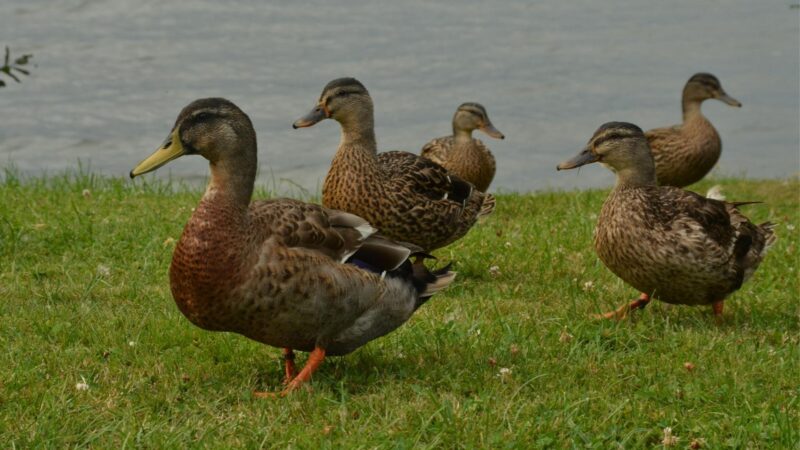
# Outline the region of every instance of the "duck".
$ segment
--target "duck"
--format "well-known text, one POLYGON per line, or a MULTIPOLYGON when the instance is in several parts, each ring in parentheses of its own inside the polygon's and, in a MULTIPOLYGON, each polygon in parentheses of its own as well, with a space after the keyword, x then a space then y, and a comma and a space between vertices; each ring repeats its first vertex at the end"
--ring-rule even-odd
MULTIPOLYGON (((255 341, 283 349, 285 381, 284 395, 296 390, 308 381, 326 357, 345 355, 400 326, 435 293, 449 285, 456 275, 447 268, 431 272, 422 265, 412 265, 409 258, 421 252, 418 247, 395 242, 378 234, 374 226, 357 215, 287 198, 251 201, 257 169, 256 135, 251 120, 238 106, 223 98, 198 99, 183 108, 167 138, 155 152, 137 165, 130 173, 131 178, 150 172, 183 155, 199 155, 209 161, 210 179, 203 195, 188 221, 175 247, 169 271, 171 293, 180 311, 191 323, 205 330, 237 333, 255 341), (294 350, 310 353, 305 366, 297 373, 294 350)), ((269 392, 253 392, 257 396, 270 396, 269 392)))
POLYGON ((484 106, 474 102, 461 103, 454 114, 452 122, 453 134, 449 136, 434 138, 422 147, 420 155, 443 166, 450 172, 471 183, 481 192, 486 192, 494 177, 496 169, 496 161, 491 151, 481 140, 472 137, 472 132, 477 129, 496 139, 505 139, 504 134, 494 127, 484 106))
POLYGON ((639 298, 614 311, 598 317, 623 319, 630 311, 646 306, 653 298, 670 304, 693 305, 711 305, 715 318, 721 321, 725 299, 751 277, 776 239, 771 222, 755 225, 738 209, 749 202, 727 202, 709 198, 677 187, 658 185, 655 165, 646 136, 638 126, 624 122, 609 122, 597 129, 584 149, 575 157, 558 165, 557 170, 572 169, 598 161, 616 174, 616 183, 604 203, 596 224, 594 247, 603 264, 625 282, 640 292, 639 298))
POLYGON ((652 129, 645 133, 656 164, 656 174, 659 184, 667 186, 686 187, 701 180, 712 170, 721 155, 722 145, 719 134, 708 119, 701 113, 701 104, 708 99, 716 99, 734 107, 742 107, 741 103, 726 93, 717 77, 709 73, 696 73, 687 82, 683 90, 682 99, 683 122, 679 125, 652 129))
POLYGON ((393 151, 378 153, 374 129, 373 103, 369 93, 362 83, 354 78, 340 78, 327 83, 316 104, 310 112, 293 123, 294 129, 310 127, 325 119, 333 119, 341 125, 341 140, 322 187, 322 204, 326 207, 350 212, 366 219, 386 237, 419 246, 426 252, 443 247, 464 236, 479 218, 491 213, 495 206, 494 196, 480 192, 469 183, 430 160, 406 151, 393 151))

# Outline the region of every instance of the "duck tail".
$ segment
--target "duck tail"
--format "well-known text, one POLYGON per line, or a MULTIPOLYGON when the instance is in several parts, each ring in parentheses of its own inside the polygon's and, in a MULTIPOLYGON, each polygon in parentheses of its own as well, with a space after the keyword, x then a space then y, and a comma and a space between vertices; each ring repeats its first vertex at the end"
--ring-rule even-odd
POLYGON ((472 184, 450 173, 447 177, 450 184, 450 190, 446 193, 444 198, 462 204, 462 208, 466 206, 468 200, 473 194, 474 188, 472 184))
POLYGON ((415 304, 415 310, 424 304, 431 297, 436 293, 450 285, 454 280, 457 273, 450 270, 452 264, 447 264, 445 267, 431 271, 424 265, 422 257, 411 265, 411 281, 419 295, 415 304))
POLYGON ((776 224, 769 222, 765 222, 758 225, 759 230, 762 234, 764 238, 765 242, 764 246, 761 252, 761 256, 763 257, 769 249, 776 241, 778 236, 774 231, 776 224))
POLYGON ((495 197, 491 194, 486 193, 481 208, 478 214, 478 218, 486 216, 490 214, 494 211, 496 205, 496 201, 495 197))

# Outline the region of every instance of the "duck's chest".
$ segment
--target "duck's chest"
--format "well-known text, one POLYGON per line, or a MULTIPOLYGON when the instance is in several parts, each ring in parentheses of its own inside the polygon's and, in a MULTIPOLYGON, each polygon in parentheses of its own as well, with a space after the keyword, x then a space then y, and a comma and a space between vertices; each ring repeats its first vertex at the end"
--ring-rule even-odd
POLYGON ((620 276, 625 278, 636 275, 638 268, 646 266, 648 261, 654 257, 655 243, 653 239, 661 225, 655 219, 656 215, 648 203, 647 195, 636 190, 618 193, 614 191, 605 202, 599 216, 595 231, 594 245, 599 257, 607 267, 620 276))
POLYGON ((201 328, 213 330, 229 330, 231 322, 239 308, 234 292, 242 277, 243 266, 247 261, 242 234, 221 231, 220 225, 192 219, 186 227, 175 249, 170 267, 170 286, 173 297, 180 311, 193 323, 201 328))
POLYGON ((687 144, 688 150, 684 157, 686 158, 685 163, 690 164, 699 165, 704 168, 708 166, 713 166, 719 158, 721 151, 721 140, 716 130, 710 122, 705 117, 699 116, 685 122, 682 128, 683 137, 687 144))
POLYGON ((463 149, 456 148, 449 156, 446 166, 447 169, 475 185, 481 191, 485 191, 492 180, 495 170, 495 162, 494 158, 489 151, 471 143, 463 149))
POLYGON ((337 209, 359 215, 369 220, 372 212, 379 208, 378 201, 384 180, 381 179, 382 175, 375 161, 369 161, 362 157, 355 157, 348 155, 337 155, 332 164, 323 184, 322 193, 322 202, 325 207, 337 209))

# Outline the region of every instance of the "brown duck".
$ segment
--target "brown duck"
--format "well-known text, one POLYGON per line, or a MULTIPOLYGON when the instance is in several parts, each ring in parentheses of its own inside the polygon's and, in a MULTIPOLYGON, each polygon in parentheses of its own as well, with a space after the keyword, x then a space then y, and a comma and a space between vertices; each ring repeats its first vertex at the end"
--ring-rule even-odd
POLYGON ((701 103, 708 99, 717 99, 731 106, 741 107, 741 103, 727 94, 716 77, 708 73, 697 73, 690 78, 684 87, 682 99, 683 124, 650 130, 645 133, 655 160, 657 181, 661 185, 683 187, 697 182, 710 172, 720 157, 722 147, 719 135, 711 123, 701 112, 701 103))
POLYGON ((482 192, 486 192, 494 177, 496 169, 496 164, 494 156, 481 140, 472 137, 472 132, 477 128, 493 138, 504 139, 504 135, 493 126, 484 107, 477 103, 469 103, 460 104, 453 118, 453 135, 436 138, 427 143, 421 150, 421 155, 443 166, 450 172, 471 183, 482 192))
POLYGON ((167 139, 158 150, 130 171, 133 177, 152 171, 181 155, 198 154, 209 160, 211 175, 206 191, 185 227, 175 249, 169 273, 172 294, 180 310, 192 323, 206 330, 235 332, 257 341, 284 349, 286 383, 284 394, 296 389, 311 377, 326 355, 344 355, 402 325, 431 295, 451 282, 455 275, 446 269, 432 274, 421 265, 412 266, 408 259, 414 249, 377 236, 368 222, 355 215, 289 199, 280 199, 251 202, 257 166, 256 136, 249 117, 232 103, 219 97, 195 101, 183 109, 167 139), (293 350, 311 351, 308 362, 298 374, 295 370, 293 350))
POLYGON ((442 247, 464 236, 480 216, 490 214, 494 208, 494 197, 474 189, 471 184, 449 173, 441 166, 427 159, 408 152, 394 151, 378 154, 374 131, 373 104, 369 93, 360 82, 352 78, 343 78, 332 81, 325 86, 316 106, 307 115, 294 122, 294 128, 309 127, 329 117, 340 123, 342 131, 341 141, 323 185, 323 204, 327 207, 343 210, 363 217, 387 237, 417 245, 427 251, 442 247))
POLYGON ((630 310, 645 306, 652 297, 671 304, 701 305, 712 304, 716 317, 721 317, 724 299, 739 288, 754 272, 776 238, 769 222, 756 226, 737 210, 742 203, 730 203, 707 198, 680 188, 656 185, 656 170, 645 135, 640 128, 629 123, 609 122, 600 127, 580 154, 558 166, 558 170, 576 168, 592 162, 600 162, 616 173, 616 184, 603 205, 597 224, 594 244, 599 257, 608 268, 627 283, 643 293, 639 299, 613 312, 602 315, 607 318, 622 318, 630 310))

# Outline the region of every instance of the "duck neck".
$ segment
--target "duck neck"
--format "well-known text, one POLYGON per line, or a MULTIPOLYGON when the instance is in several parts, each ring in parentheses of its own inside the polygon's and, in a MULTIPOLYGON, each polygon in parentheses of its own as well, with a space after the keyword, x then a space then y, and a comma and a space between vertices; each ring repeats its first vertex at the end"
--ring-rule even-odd
POLYGON ((457 128, 454 124, 453 131, 454 142, 457 144, 472 143, 472 130, 463 129, 461 128, 457 128))
POLYGON ((377 145, 374 130, 374 122, 371 104, 359 109, 357 114, 349 114, 341 118, 337 118, 341 126, 341 138, 339 147, 333 161, 329 175, 337 173, 350 173, 353 167, 358 167, 360 172, 369 171, 373 169, 377 170, 377 145))
POLYGON ((698 99, 690 98, 684 95, 682 102, 682 109, 683 121, 686 122, 690 121, 696 118, 702 118, 701 105, 703 101, 698 99))
POLYGON ((228 156, 210 163, 211 177, 202 200, 201 205, 214 205, 214 209, 223 208, 245 212, 248 208, 253 191, 257 168, 257 162, 255 142, 253 141, 251 150, 236 152, 233 156, 228 156))
POLYGON ((373 112, 371 107, 365 107, 357 114, 349 115, 338 120, 342 128, 340 148, 347 147, 356 147, 370 152, 375 155, 377 151, 376 140, 374 130, 374 121, 373 112))
POLYGON ((649 148, 646 143, 642 143, 640 149, 634 153, 634 159, 630 161, 623 167, 615 170, 616 174, 616 189, 620 189, 647 186, 654 186, 657 184, 655 164, 649 148))
POLYGON ((656 185, 656 180, 655 169, 653 166, 650 170, 642 170, 642 168, 628 168, 618 171, 617 174, 616 188, 621 189, 634 187, 651 186, 656 185))

